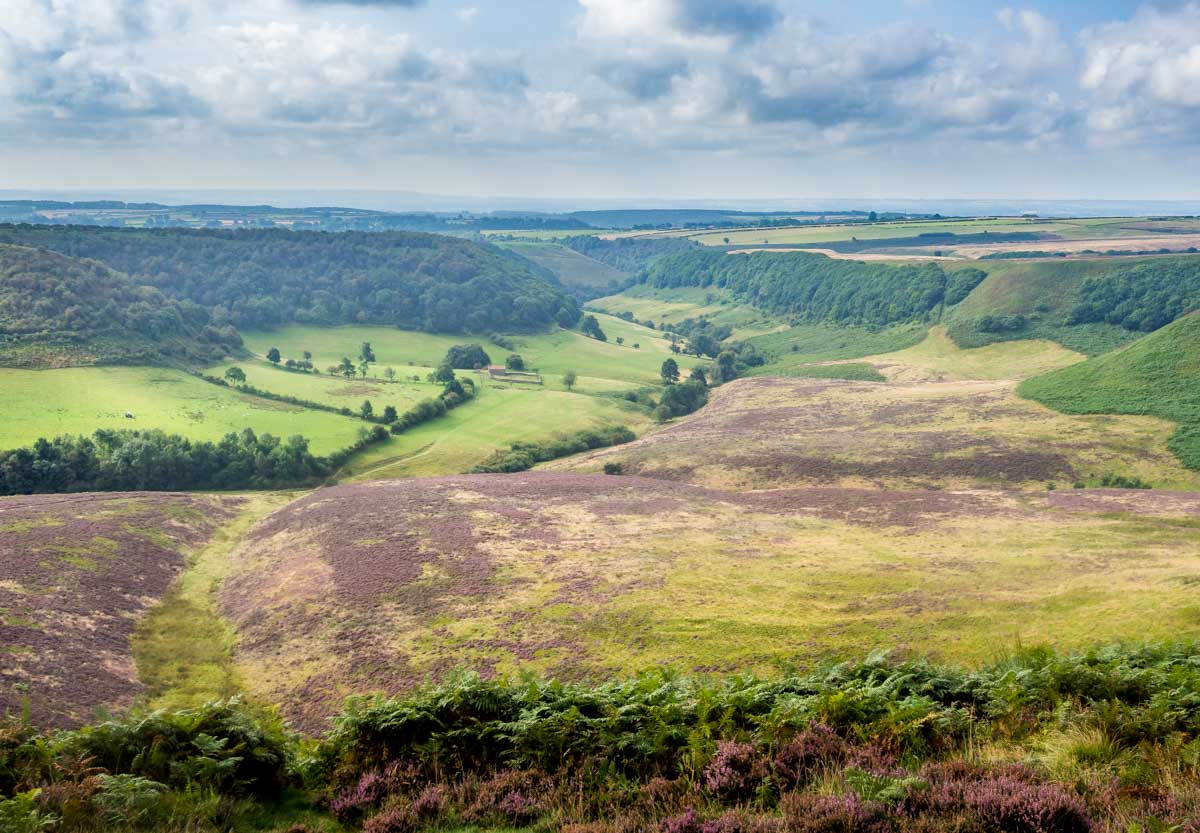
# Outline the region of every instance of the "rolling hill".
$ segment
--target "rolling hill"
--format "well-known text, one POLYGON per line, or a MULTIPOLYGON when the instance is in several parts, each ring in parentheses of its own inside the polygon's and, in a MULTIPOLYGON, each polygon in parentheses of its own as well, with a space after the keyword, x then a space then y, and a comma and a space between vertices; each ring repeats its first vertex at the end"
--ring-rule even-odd
POLYGON ((160 364, 170 361, 212 362, 241 347, 241 339, 231 327, 212 327, 209 311, 191 302, 171 299, 152 286, 139 285, 125 275, 97 262, 20 246, 0 245, 0 365, 23 367, 54 367, 105 364, 160 364))
POLYGON ((251 330, 292 322, 324 324, 372 323, 433 332, 537 331, 558 323, 569 327, 579 319, 578 305, 556 283, 552 275, 519 257, 488 245, 440 235, 404 232, 334 234, 280 230, 206 230, 0 225, 0 243, 39 247, 70 256, 95 259, 175 299, 191 301, 212 311, 215 323, 251 330))
POLYGON ((1200 313, 1192 313, 1121 349, 1057 371, 1027 380, 1018 390, 1021 394, 1065 413, 1076 414, 1130 414, 1151 415, 1179 423, 1179 429, 1171 440, 1171 448, 1190 467, 1200 469, 1200 313))
POLYGON ((502 248, 516 253, 553 273, 563 286, 585 296, 591 296, 612 288, 629 278, 627 273, 558 243, 546 242, 504 242, 496 244, 502 248))
POLYGON ((1126 344, 1200 306, 1200 256, 1142 257, 1056 260, 990 261, 979 264, 989 274, 964 301, 944 317, 951 337, 962 347, 974 347, 1005 340, 1045 338, 1094 357, 1126 344))

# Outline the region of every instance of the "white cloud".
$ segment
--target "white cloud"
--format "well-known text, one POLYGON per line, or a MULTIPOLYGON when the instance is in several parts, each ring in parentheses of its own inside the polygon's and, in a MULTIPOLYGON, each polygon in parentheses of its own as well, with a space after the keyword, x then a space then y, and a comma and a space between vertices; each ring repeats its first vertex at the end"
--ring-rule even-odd
MULTIPOLYGON (((1083 115, 1090 133, 1115 141, 1137 141, 1149 133, 1183 140, 1200 122, 1200 2, 1146 9, 1129 20, 1087 29, 1073 47, 1048 16, 1023 8, 1001 10, 990 30, 957 35, 905 23, 842 31, 795 11, 799 4, 760 0, 584 0, 570 30, 547 33, 548 48, 570 50, 562 65, 531 59, 541 74, 529 77, 523 57, 496 49, 478 52, 438 47, 404 30, 414 16, 384 9, 409 2, 352 2, 340 5, 283 0, 241 5, 222 0, 197 5, 178 0, 8 0, 13 11, 0 17, 0 121, 8 135, 159 137, 181 135, 325 147, 370 147, 443 153, 509 148, 605 151, 695 149, 770 154, 859 146, 994 143, 1019 147, 1077 141, 1083 115)), ((444 13, 481 28, 477 5, 451 6, 444 13)), ((426 4, 419 15, 435 14, 439 4, 426 4)))
POLYGON ((1174 8, 1144 7, 1133 19, 1085 29, 1081 36, 1085 56, 1079 83, 1093 97, 1087 124, 1105 139, 1117 140, 1149 135, 1177 135, 1194 131, 1200 124, 1200 3, 1190 2, 1174 8))

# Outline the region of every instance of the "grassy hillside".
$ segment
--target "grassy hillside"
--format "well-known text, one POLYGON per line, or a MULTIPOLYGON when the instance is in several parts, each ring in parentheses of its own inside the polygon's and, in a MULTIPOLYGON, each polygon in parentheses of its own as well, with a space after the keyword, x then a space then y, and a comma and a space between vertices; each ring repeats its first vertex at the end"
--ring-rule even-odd
POLYGON ((1177 422, 1181 425, 1171 441, 1171 447, 1188 466, 1200 469, 1200 314, 1191 314, 1115 352, 1026 381, 1018 389, 1021 394, 1065 413, 1082 414, 1146 414, 1177 422))
POLYGON ((555 323, 574 324, 579 309, 547 273, 523 259, 488 245, 440 235, 404 232, 332 234, 279 230, 122 229, 118 228, 0 225, 0 241, 44 248, 67 255, 96 259, 178 299, 190 300, 213 311, 219 325, 228 322, 241 329, 271 327, 289 322, 385 324, 434 332, 478 332, 543 329, 555 323))
POLYGON ((568 288, 589 291, 602 290, 620 283, 629 277, 627 273, 578 252, 566 246, 549 242, 503 242, 497 244, 502 248, 519 254, 554 274, 562 285, 568 288))
MULTIPOLYGON (((1200 474, 1185 469, 1167 447, 1175 426, 1161 418, 1130 416, 1066 416, 1017 396, 1014 382, 979 380, 933 383, 927 379, 890 383, 792 378, 752 378, 729 382, 712 392, 707 407, 635 442, 547 464, 554 469, 599 473, 606 463, 619 463, 626 472, 725 489, 773 489, 793 487, 867 487, 875 489, 952 489, 997 488, 1044 491, 1050 482, 1065 487, 1077 482, 1097 487, 1106 475, 1136 477, 1163 489, 1200 489, 1200 474)), ((887 502, 885 491, 875 499, 887 502)))
POLYGON ((309 438, 311 451, 321 455, 353 445, 363 422, 338 415, 265 400, 205 382, 179 370, 136 367, 122 368, 75 368, 35 371, 0 368, 0 388, 5 392, 0 405, 0 449, 30 445, 40 437, 63 435, 89 435, 98 429, 158 429, 195 439, 215 440, 248 427, 259 433, 268 433, 284 438, 298 434, 309 438))
POLYGON ((221 609, 238 630, 237 668, 248 688, 308 728, 319 728, 350 692, 400 691, 461 666, 508 674, 531 671, 562 677, 599 679, 644 669, 769 671, 774 663, 893 646, 959 659, 992 659, 999 645, 1043 643, 1075 645, 1136 632, 1142 638, 1166 637, 1192 627, 1195 597, 1188 585, 1200 548, 1195 531, 1198 497, 1141 493, 1134 511, 1110 494, 899 491, 885 499, 863 489, 804 489, 741 494, 640 477, 526 472, 355 484, 319 490, 259 522, 232 556, 232 574, 219 593, 221 609))
POLYGON ((136 285, 130 278, 99 263, 20 246, 0 245, 0 365, 27 367, 55 367, 103 364, 157 364, 170 361, 211 361, 239 348, 240 340, 232 330, 211 328, 209 311, 194 304, 169 299, 153 287, 136 285))
POLYGON ((741 339, 786 328, 786 321, 734 299, 728 291, 711 287, 704 288, 696 287, 657 288, 640 284, 628 288, 617 294, 589 300, 586 307, 590 310, 598 310, 614 315, 628 313, 638 320, 652 322, 658 327, 667 324, 677 324, 685 320, 703 318, 716 327, 729 326, 735 339, 741 339))
MULTIPOLYGON (((585 336, 574 330, 554 329, 546 333, 509 335, 502 338, 513 346, 503 347, 483 336, 448 336, 368 326, 320 327, 296 325, 269 331, 252 331, 245 334, 246 346, 261 356, 271 347, 278 347, 283 357, 300 357, 305 349, 313 354, 313 362, 320 370, 338 362, 343 356, 356 357, 363 341, 370 342, 377 359, 372 371, 376 375, 391 366, 399 376, 423 375, 440 363, 450 347, 457 344, 480 344, 494 363, 502 364, 509 353, 520 353, 529 368, 541 372, 547 386, 561 389, 560 376, 571 369, 580 377, 576 389, 585 392, 598 392, 661 383, 660 364, 671 355, 668 341, 657 331, 601 313, 596 316, 608 340, 603 342, 585 336)), ((697 358, 676 356, 682 369, 703 363, 697 358)))
POLYGON ((1095 357, 1138 338, 1142 322, 1150 319, 1144 309, 1168 312, 1167 321, 1200 303, 1200 256, 1075 260, 989 261, 983 267, 989 275, 963 302, 945 316, 949 334, 961 347, 974 347, 1005 340, 1042 338, 1053 340, 1073 350, 1095 357))
POLYGON ((640 434, 652 425, 648 413, 619 398, 537 389, 527 390, 493 387, 485 382, 475 400, 437 420, 422 425, 359 453, 338 475, 342 480, 376 480, 389 478, 433 476, 465 472, 498 451, 518 442, 539 442, 587 428, 626 425, 640 434))

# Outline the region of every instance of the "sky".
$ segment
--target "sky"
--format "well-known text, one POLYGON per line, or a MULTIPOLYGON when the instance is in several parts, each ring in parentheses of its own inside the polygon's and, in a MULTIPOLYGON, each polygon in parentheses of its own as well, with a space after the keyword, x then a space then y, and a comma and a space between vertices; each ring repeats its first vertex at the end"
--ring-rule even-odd
POLYGON ((1200 2, 1033 2, 1017 5, 939 0, 804 2, 797 0, 384 0, 2 0, 0 19, 0 189, 91 190, 149 188, 402 190, 447 195, 648 200, 874 198, 1200 199, 1200 2))

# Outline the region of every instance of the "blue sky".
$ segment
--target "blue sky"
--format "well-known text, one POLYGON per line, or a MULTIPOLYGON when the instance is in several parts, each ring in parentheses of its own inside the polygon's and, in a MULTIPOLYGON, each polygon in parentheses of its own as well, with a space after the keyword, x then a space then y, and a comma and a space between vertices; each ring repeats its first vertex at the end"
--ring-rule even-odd
POLYGON ((456 195, 652 199, 944 197, 1190 199, 1200 196, 1200 1, 999 3, 905 0, 822 3, 787 0, 380 0, 337 3, 324 0, 7 0, 0 37, 0 189, 183 188, 318 188, 407 190, 456 195))

